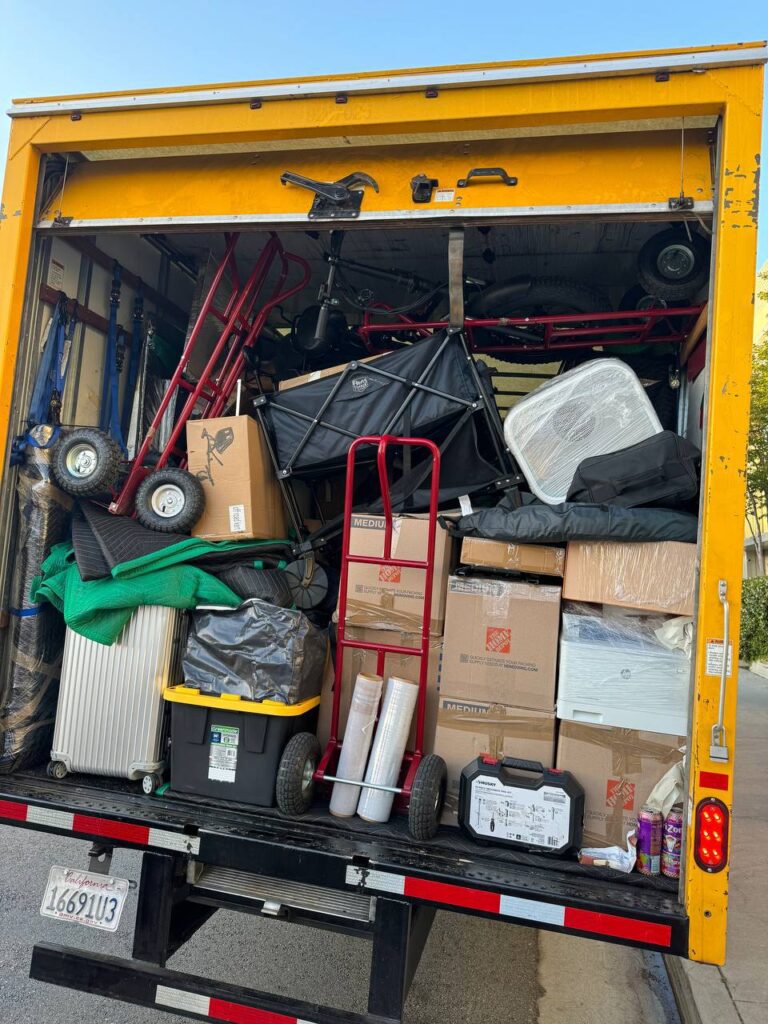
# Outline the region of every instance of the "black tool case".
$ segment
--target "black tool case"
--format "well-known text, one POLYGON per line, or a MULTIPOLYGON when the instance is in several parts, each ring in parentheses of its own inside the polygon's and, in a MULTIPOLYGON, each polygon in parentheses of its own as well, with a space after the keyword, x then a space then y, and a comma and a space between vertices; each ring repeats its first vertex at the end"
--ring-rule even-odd
POLYGON ((577 849, 581 843, 584 809, 584 790, 570 772, 544 768, 541 763, 508 757, 499 759, 484 755, 476 759, 463 769, 460 779, 459 822, 466 832, 475 839, 555 855, 565 855, 577 849))

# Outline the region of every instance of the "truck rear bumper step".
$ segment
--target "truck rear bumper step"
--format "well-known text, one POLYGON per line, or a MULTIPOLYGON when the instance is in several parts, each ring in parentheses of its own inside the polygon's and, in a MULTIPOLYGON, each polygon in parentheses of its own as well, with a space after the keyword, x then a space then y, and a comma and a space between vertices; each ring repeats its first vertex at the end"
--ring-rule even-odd
POLYGON ((356 893, 346 893, 313 885, 266 877, 218 866, 203 865, 201 873, 192 881, 191 898, 205 893, 239 897, 243 900, 264 904, 271 909, 267 913, 276 913, 277 908, 286 907, 346 920, 351 919, 366 923, 373 921, 375 912, 375 897, 356 893))
POLYGON ((230 1022, 234 1024, 375 1024, 381 1024, 381 1016, 362 1015, 284 998, 220 982, 216 982, 134 960, 125 960, 111 956, 81 951, 58 945, 45 943, 34 946, 30 971, 32 979, 200 1020, 230 1022))

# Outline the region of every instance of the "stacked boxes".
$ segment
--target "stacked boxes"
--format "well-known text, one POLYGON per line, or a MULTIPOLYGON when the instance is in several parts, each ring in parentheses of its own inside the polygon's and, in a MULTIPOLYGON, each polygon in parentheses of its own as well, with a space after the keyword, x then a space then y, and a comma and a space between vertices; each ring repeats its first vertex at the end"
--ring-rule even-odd
POLYGON ((448 765, 448 785, 443 822, 456 824, 460 772, 473 759, 484 752, 496 757, 511 756, 540 762, 550 768, 554 762, 556 670, 561 593, 556 577, 562 570, 563 550, 530 545, 514 545, 472 538, 464 541, 460 561, 499 575, 450 576, 447 587, 445 630, 435 748, 448 765), (511 569, 518 573, 549 574, 552 580, 541 584, 500 574, 511 569))
POLYGON ((557 714, 559 721, 556 767, 571 770, 586 793, 584 843, 588 846, 625 845, 627 832, 634 827, 637 815, 656 783, 672 765, 682 759, 688 711, 690 660, 684 649, 686 638, 685 617, 694 614, 696 545, 670 542, 648 543, 573 542, 568 545, 563 586, 564 626, 561 638, 557 714))

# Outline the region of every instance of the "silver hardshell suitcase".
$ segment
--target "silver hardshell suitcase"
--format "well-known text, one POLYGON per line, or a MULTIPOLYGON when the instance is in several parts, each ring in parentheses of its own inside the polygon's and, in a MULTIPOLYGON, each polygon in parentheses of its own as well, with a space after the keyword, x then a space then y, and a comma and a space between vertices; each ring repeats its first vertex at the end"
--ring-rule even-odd
POLYGON ((66 633, 59 696, 49 774, 55 778, 62 778, 69 772, 79 772, 137 780, 142 778, 145 792, 150 793, 160 782, 164 767, 167 732, 163 693, 167 685, 179 682, 181 637, 185 617, 179 610, 161 606, 140 606, 134 613, 115 644, 107 646, 94 642, 67 628, 66 633))

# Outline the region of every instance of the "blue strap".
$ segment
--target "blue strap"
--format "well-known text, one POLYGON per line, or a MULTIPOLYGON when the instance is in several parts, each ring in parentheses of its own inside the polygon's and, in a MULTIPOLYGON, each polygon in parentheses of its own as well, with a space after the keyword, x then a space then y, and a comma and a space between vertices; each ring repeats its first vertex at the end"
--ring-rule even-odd
POLYGON ((25 618, 35 616, 40 614, 42 610, 42 606, 36 606, 31 608, 21 609, 10 608, 9 611, 11 615, 21 618, 25 618))
POLYGON ((54 309, 50 326, 43 350, 34 386, 27 422, 30 427, 49 422, 51 399, 60 375, 61 356, 65 339, 64 303, 66 299, 62 294, 54 309))
POLYGON ((122 419, 122 433, 125 438, 129 434, 134 395, 138 378, 143 339, 144 304, 142 283, 140 280, 134 300, 131 346, 127 371, 123 414, 122 419))
POLYGON ((119 413, 118 329, 117 314, 120 302, 121 278, 121 265, 116 261, 114 262, 106 343, 99 426, 102 431, 110 434, 125 452, 126 450, 122 434, 119 413))

